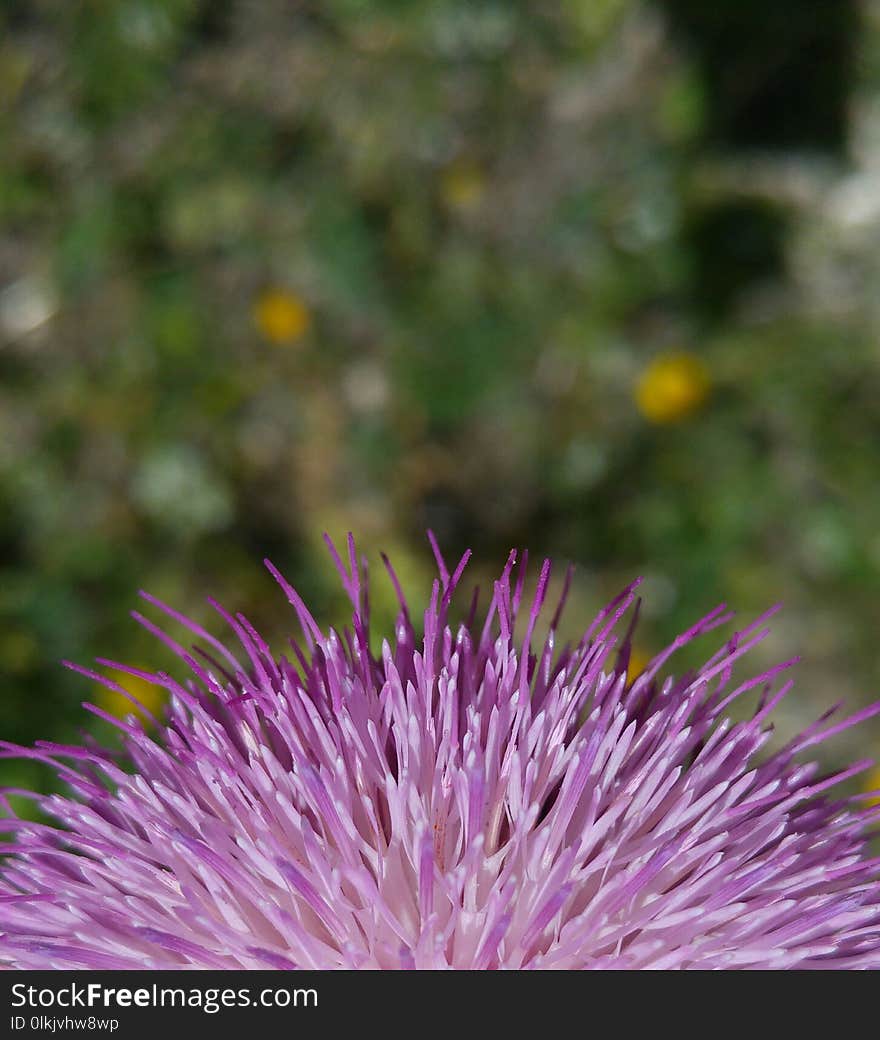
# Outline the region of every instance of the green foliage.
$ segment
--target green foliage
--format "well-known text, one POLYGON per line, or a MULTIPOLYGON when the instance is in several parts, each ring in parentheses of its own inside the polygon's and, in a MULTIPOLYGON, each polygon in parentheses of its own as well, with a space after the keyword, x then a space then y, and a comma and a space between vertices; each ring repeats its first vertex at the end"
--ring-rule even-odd
MULTIPOLYGON (((651 653, 721 599, 749 616, 782 598, 788 607, 767 649, 768 659, 805 653, 796 712, 809 717, 833 698, 866 699, 876 689, 880 492, 876 476, 879 375, 876 239, 880 218, 875 122, 879 30, 870 4, 858 26, 851 3, 787 5, 782 34, 771 6, 571 0, 550 3, 236 0, 42 0, 7 6, 0 59, 0 735, 10 740, 68 739, 84 721, 79 702, 95 692, 56 663, 104 655, 167 668, 172 661, 126 617, 142 585, 217 629, 203 598, 211 593, 251 616, 279 642, 293 622, 259 563, 268 554, 336 624, 345 616, 319 534, 356 531, 377 572, 379 548, 390 552, 412 590, 427 588, 431 563, 422 532, 430 524, 450 553, 480 549, 484 581, 514 543, 581 563, 573 613, 584 615, 638 571, 647 574, 642 652, 651 653), (652 375, 654 359, 683 353, 705 369, 708 391, 652 375), (821 61, 822 104, 806 103, 816 85, 790 43, 799 40, 821 61)), ((379 618, 388 624, 395 605, 388 589, 375 593, 379 618)), ((31 767, 17 763, 2 775, 18 785, 31 767)))

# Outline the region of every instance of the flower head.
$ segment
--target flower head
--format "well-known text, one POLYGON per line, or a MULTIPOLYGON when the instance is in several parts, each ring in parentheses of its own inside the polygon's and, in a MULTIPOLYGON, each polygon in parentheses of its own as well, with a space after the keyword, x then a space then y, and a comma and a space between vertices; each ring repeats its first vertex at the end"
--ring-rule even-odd
POLYGON ((189 680, 128 670, 170 694, 167 718, 149 728, 133 714, 121 722, 125 752, 41 743, 29 750, 4 744, 4 752, 52 763, 71 792, 37 799, 54 824, 16 818, 9 803, 3 827, 13 836, 0 881, 0 965, 23 968, 796 968, 880 967, 880 885, 877 865, 865 853, 865 828, 880 812, 831 798, 829 789, 868 764, 825 777, 798 755, 878 710, 880 704, 835 723, 826 716, 771 754, 767 719, 792 684, 773 685, 790 662, 734 685, 733 667, 766 632, 763 618, 729 638, 699 671, 676 678, 665 672, 674 651, 729 620, 722 607, 695 624, 628 682, 633 623, 617 634, 636 594, 632 585, 600 614, 577 644, 558 649, 554 637, 564 601, 544 612, 551 564, 545 561, 530 605, 524 594, 525 562, 512 553, 482 616, 475 597, 462 624, 449 620, 468 554, 451 574, 435 545, 439 573, 419 637, 391 565, 386 565, 401 605, 392 639, 371 652, 366 568, 350 540, 347 565, 332 551, 354 609, 351 630, 322 630, 295 590, 269 565, 298 617, 302 631, 288 656, 275 656, 246 618, 217 609, 237 637, 236 651, 164 604, 144 597, 198 640, 192 651, 141 617, 190 669, 189 680), (736 723, 725 714, 733 701, 751 690, 761 691, 756 711, 736 723), (539 621, 548 614, 549 634, 536 638, 539 621))
POLYGON ((254 320, 259 330, 270 342, 281 345, 295 342, 305 335, 311 324, 311 315, 305 302, 297 295, 281 289, 268 289, 257 299, 254 309, 254 320))
POLYGON ((486 189, 486 176, 480 166, 472 162, 460 160, 448 167, 444 173, 441 184, 441 190, 443 201, 449 209, 463 213, 470 212, 478 208, 485 195, 486 189))
POLYGON ((167 695, 164 690, 141 676, 124 671, 116 670, 100 680, 95 689, 96 698, 98 706, 111 715, 123 719, 132 713, 147 722, 162 713, 167 695), (114 682, 106 682, 107 677, 114 682))
POLYGON ((676 423, 693 415, 704 405, 710 393, 710 382, 707 368, 697 356, 685 352, 662 354, 649 364, 641 375, 636 388, 635 396, 637 407, 644 417, 653 423, 662 424, 676 423))

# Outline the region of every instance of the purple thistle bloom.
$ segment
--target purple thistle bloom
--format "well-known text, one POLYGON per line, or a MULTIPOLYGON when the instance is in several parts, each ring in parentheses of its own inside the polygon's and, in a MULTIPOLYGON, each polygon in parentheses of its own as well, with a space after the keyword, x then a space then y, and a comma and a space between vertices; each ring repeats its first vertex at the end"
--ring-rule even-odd
POLYGON ((554 637, 571 574, 542 644, 531 648, 547 592, 551 564, 544 562, 531 608, 523 608, 525 558, 515 581, 513 552, 478 623, 476 597, 464 625, 449 624, 450 602, 470 554, 450 574, 432 538, 439 569, 419 640, 395 575, 385 560, 401 604, 393 641, 371 654, 366 571, 350 538, 347 567, 330 546, 354 609, 351 632, 322 631, 294 589, 269 565, 300 619, 302 639, 291 641, 293 660, 275 656, 246 619, 217 608, 240 642, 245 662, 206 631, 148 595, 144 597, 205 644, 190 651, 141 617, 193 673, 184 685, 165 674, 126 669, 170 691, 170 711, 160 730, 148 730, 133 715, 123 722, 124 752, 40 743, 32 750, 3 744, 3 755, 24 755, 53 765, 72 793, 37 798, 57 827, 18 818, 5 798, 11 842, 0 880, 0 965, 17 968, 170 969, 181 968, 880 968, 880 884, 877 861, 866 856, 866 828, 880 808, 859 809, 826 793, 870 762, 826 778, 796 756, 880 710, 880 703, 834 724, 824 717, 777 752, 759 754, 769 739, 768 717, 792 684, 770 691, 789 662, 730 689, 734 663, 766 635, 765 616, 727 641, 697 673, 660 678, 672 652, 729 620, 719 608, 683 634, 631 683, 626 678, 633 629, 614 635, 635 598, 633 584, 600 614, 577 645, 556 649, 554 637), (724 713, 734 699, 756 687, 762 692, 753 718, 735 723, 724 713))

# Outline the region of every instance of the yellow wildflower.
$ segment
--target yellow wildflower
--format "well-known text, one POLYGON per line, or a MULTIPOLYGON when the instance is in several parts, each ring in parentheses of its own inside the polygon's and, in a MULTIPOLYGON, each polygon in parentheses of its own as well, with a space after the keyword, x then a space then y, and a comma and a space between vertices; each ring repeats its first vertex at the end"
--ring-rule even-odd
MULTIPOLYGON (((880 766, 875 766, 865 777, 863 789, 866 793, 874 791, 880 791, 880 766)), ((866 801, 869 806, 880 805, 880 796, 876 795, 866 801)))
POLYGON ((649 664, 652 659, 650 655, 637 648, 633 647, 631 651, 627 672, 627 685, 631 686, 636 679, 642 674, 649 664))
POLYGON ((14 629, 0 635, 0 667, 7 668, 12 672, 19 673, 24 672, 31 668, 39 657, 39 648, 36 638, 26 631, 14 629))
POLYGON ((485 176, 482 169, 472 162, 458 161, 448 167, 444 172, 441 183, 441 193, 444 203, 449 209, 464 212, 474 210, 480 203, 485 193, 486 183, 485 176))
POLYGON ((257 300, 254 309, 254 317, 255 323, 262 334, 270 342, 281 345, 298 341, 308 330, 311 323, 311 314, 305 302, 298 296, 288 291, 280 289, 269 289, 262 293, 257 300))
MULTIPOLYGON (((167 698, 167 691, 139 677, 117 670, 107 672, 108 677, 135 697, 153 715, 160 719, 167 698)), ((117 691, 98 684, 96 688, 96 705, 113 716, 121 719, 133 714, 145 722, 149 721, 148 716, 143 711, 117 691)))
POLYGON ((661 355, 652 361, 643 372, 636 388, 635 398, 638 409, 646 419, 657 424, 673 423, 694 414, 705 402, 709 394, 710 384, 708 372, 702 361, 692 354, 682 352, 661 355))

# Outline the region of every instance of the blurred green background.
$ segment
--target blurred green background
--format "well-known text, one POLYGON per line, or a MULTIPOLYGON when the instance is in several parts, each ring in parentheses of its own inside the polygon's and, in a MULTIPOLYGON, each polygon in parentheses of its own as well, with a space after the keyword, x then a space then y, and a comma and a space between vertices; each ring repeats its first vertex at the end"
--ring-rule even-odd
MULTIPOLYGON (((880 3, 845 0, 531 0, 3 0, 0 20, 0 735, 9 740, 70 739, 86 721, 79 702, 101 695, 57 662, 105 655, 147 667, 169 667, 168 655, 127 616, 142 586, 221 631, 203 597, 212 593, 279 638, 293 627, 289 609, 260 564, 266 554, 295 581, 325 622, 345 612, 320 536, 353 530, 375 566, 386 549, 414 598, 428 589, 433 567, 423 530, 431 526, 451 557, 472 546, 478 575, 491 578, 513 544, 578 562, 570 625, 575 625, 637 573, 646 575, 642 661, 722 599, 748 618, 781 599, 786 606, 755 666, 803 653, 796 692, 781 709, 783 727, 804 723, 840 697, 854 706, 874 698, 880 682, 880 3)), ((880 752, 877 726, 837 739, 831 760, 880 752)), ((0 781, 22 785, 45 782, 30 763, 0 763, 0 781)), ((375 610, 388 621, 394 601, 380 577, 375 610)))

